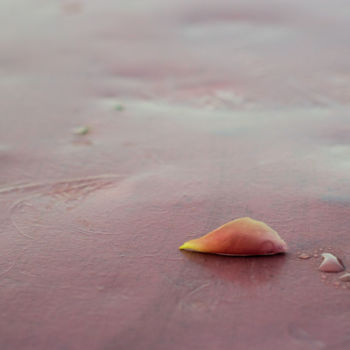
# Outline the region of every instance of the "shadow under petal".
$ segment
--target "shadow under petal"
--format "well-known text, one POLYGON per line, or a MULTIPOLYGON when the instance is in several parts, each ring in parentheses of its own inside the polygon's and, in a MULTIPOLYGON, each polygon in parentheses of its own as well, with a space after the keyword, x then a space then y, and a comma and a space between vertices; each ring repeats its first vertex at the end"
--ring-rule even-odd
POLYGON ((232 256, 224 256, 186 251, 182 251, 182 253, 189 261, 202 266, 204 270, 209 270, 216 278, 229 281, 235 283, 248 287, 252 287, 269 282, 278 276, 282 267, 285 263, 287 258, 285 254, 281 254, 266 256, 248 256, 244 257, 232 256))

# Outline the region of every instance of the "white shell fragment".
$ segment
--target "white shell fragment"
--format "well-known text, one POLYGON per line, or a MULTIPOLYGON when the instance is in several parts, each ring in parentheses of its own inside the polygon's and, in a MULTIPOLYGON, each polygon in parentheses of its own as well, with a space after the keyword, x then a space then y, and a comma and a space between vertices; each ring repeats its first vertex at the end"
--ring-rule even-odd
POLYGON ((344 270, 345 268, 343 264, 339 258, 330 253, 323 253, 322 256, 324 258, 320 266, 319 265, 319 270, 325 272, 339 272, 344 270))
POLYGON ((350 273, 346 273, 341 276, 338 278, 343 282, 350 282, 350 273))

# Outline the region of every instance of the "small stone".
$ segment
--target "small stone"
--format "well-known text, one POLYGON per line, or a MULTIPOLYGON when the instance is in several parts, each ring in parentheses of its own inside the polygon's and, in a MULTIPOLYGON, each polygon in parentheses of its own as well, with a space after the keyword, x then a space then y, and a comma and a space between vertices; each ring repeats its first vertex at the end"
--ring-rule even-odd
POLYGON ((339 272, 344 270, 345 268, 341 260, 332 254, 330 253, 324 253, 322 254, 323 260, 320 266, 319 265, 319 270, 325 272, 339 272))
POLYGON ((339 277, 339 279, 343 282, 350 282, 350 273, 346 272, 348 273, 346 273, 339 277))
POLYGON ((116 104, 118 105, 115 105, 114 109, 118 111, 123 111, 124 110, 124 106, 120 104, 116 104))
POLYGON ((82 126, 78 127, 73 130, 73 134, 80 135, 87 135, 85 134, 89 133, 90 129, 88 126, 82 126))
POLYGON ((311 258, 311 255, 310 255, 306 253, 302 253, 300 254, 299 254, 298 258, 301 259, 307 259, 311 258))
POLYGON ((315 258, 318 258, 319 256, 319 254, 313 254, 314 259, 315 258))

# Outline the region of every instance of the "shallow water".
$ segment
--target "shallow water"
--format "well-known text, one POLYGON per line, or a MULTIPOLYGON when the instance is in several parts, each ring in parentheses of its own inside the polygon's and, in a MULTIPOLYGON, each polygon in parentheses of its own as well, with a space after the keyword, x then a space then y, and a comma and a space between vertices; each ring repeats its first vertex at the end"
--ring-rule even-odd
POLYGON ((346 266, 350 264, 350 125, 349 120, 350 72, 350 7, 347 1, 279 1, 216 1, 204 5, 202 1, 81 1, 5 0, 0 4, 0 75, 0 282, 0 349, 177 349, 187 347, 193 349, 349 349, 349 282, 339 282, 338 274, 324 277, 318 270, 322 252, 333 252, 346 266), (181 252, 176 249, 184 241, 203 234, 232 219, 246 215, 266 222, 288 242, 289 254, 272 257, 232 258, 181 252), (71 131, 84 126, 90 131, 82 136, 71 131), (304 253, 311 259, 297 258, 304 253))

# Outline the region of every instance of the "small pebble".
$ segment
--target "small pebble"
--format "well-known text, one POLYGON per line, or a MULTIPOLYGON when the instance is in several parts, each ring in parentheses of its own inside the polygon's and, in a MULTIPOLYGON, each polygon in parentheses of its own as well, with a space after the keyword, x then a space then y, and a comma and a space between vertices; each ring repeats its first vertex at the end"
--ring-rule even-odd
POLYGON ((118 111, 123 111, 124 110, 124 106, 120 104, 116 104, 118 105, 115 105, 114 109, 118 111))
POLYGON ((339 258, 330 253, 324 253, 322 254, 323 260, 320 266, 319 265, 319 270, 325 272, 339 272, 344 270, 345 268, 343 264, 339 258))
POLYGON ((302 253, 300 254, 299 254, 298 258, 301 259, 307 259, 311 258, 311 255, 310 255, 306 253, 302 253))
POLYGON ((76 128, 72 130, 73 134, 80 135, 87 135, 85 134, 89 133, 90 129, 88 126, 81 126, 76 128))
POLYGON ((346 273, 339 277, 340 280, 344 282, 350 282, 350 273, 346 272, 348 273, 346 273))

